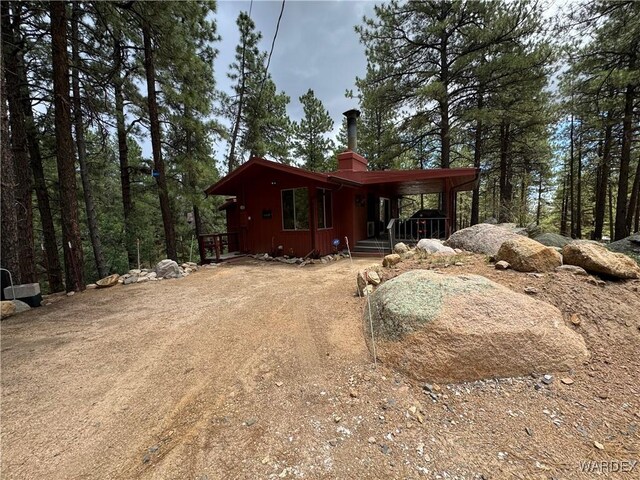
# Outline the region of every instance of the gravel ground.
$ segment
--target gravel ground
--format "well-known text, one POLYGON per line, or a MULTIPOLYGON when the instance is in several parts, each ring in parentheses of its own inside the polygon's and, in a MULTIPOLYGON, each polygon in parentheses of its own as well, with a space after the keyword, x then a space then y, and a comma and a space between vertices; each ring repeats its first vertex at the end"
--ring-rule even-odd
MULTIPOLYGON (((456 257, 462 267, 424 261, 405 262, 385 273, 386 279, 410 268, 440 268, 445 273, 480 273, 517 291, 533 286, 539 298, 558 306, 572 327, 584 335, 592 359, 573 373, 539 372, 529 377, 450 385, 425 385, 408 379, 372 361, 362 335, 362 300, 354 296, 356 270, 373 262, 365 259, 299 267, 243 259, 200 271, 182 279, 87 291, 8 319, 1 324, 2 396, 2 478, 156 478, 161 479, 284 478, 494 478, 551 479, 594 478, 595 473, 582 472, 600 462, 631 462, 640 460, 640 282, 590 284, 585 278, 564 274, 531 275, 492 269, 480 255, 456 257), (543 374, 553 374, 550 384, 542 382, 543 374)), ((630 472, 613 473, 611 478, 639 478, 640 464, 630 472)), ((631 464, 604 463, 605 468, 629 469, 631 464)))

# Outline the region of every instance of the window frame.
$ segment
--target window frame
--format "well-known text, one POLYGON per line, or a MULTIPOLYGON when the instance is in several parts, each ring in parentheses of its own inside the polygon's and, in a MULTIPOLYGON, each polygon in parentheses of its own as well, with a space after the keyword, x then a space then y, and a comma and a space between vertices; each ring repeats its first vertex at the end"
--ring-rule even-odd
MULTIPOLYGON (((309 187, 293 187, 291 188, 281 189, 281 201, 282 231, 289 232, 306 231, 310 231, 310 217, 311 217, 309 209, 310 209, 309 204, 307 209, 307 218, 308 228, 296 228, 296 222, 297 218, 296 211, 296 197, 295 190, 306 190, 307 198, 309 194, 309 187), (285 191, 289 191, 293 192, 292 198, 293 202, 293 228, 285 228, 285 217, 284 200, 283 196, 285 191)), ((310 200, 307 200, 308 205, 310 200)))
POLYGON ((316 209, 318 213, 317 216, 316 226, 318 230, 328 230, 333 228, 333 213, 332 211, 333 207, 332 190, 330 189, 318 187, 317 189, 316 196, 317 200, 316 205, 319 207, 319 201, 320 191, 322 191, 322 204, 323 222, 324 226, 320 228, 320 212, 318 208, 316 209), (327 227, 327 202, 326 200, 328 192, 330 199, 329 203, 330 209, 329 207, 330 213, 329 217, 331 220, 331 225, 327 227))

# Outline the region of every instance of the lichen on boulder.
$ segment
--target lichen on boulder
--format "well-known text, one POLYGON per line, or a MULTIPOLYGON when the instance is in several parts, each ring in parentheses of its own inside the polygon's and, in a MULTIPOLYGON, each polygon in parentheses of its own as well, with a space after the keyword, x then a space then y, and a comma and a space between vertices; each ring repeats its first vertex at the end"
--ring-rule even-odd
POLYGON ((486 378, 517 376, 543 371, 561 371, 573 368, 589 357, 583 338, 564 324, 561 312, 553 306, 509 289, 478 275, 445 275, 425 270, 414 270, 402 274, 377 287, 365 312, 368 329, 370 313, 379 359, 418 380, 444 382, 468 381, 486 378))

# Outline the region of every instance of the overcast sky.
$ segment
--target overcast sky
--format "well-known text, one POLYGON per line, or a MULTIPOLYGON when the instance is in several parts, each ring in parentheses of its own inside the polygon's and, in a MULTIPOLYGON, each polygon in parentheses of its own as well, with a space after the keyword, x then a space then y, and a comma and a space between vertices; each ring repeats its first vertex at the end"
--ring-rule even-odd
MULTIPOLYGON (((298 98, 311 87, 335 121, 335 132, 339 129, 343 112, 357 106, 357 101, 345 98, 345 90, 354 88, 355 76, 363 76, 366 69, 366 60, 364 50, 354 29, 355 24, 360 24, 364 15, 372 16, 375 2, 358 0, 324 1, 287 0, 285 6, 269 70, 279 91, 283 91, 292 98, 287 110, 291 119, 297 121, 301 119, 303 114, 298 98)), ((215 63, 217 88, 229 92, 230 84, 226 76, 229 64, 234 60, 235 48, 239 41, 239 35, 236 20, 241 11, 249 11, 251 1, 219 1, 217 7, 217 29, 223 40, 217 45, 220 52, 215 63)), ((256 25, 256 30, 263 34, 261 50, 269 52, 282 4, 282 1, 254 0, 251 9, 251 16, 256 25)), ((225 154, 220 144, 217 158, 225 154)))

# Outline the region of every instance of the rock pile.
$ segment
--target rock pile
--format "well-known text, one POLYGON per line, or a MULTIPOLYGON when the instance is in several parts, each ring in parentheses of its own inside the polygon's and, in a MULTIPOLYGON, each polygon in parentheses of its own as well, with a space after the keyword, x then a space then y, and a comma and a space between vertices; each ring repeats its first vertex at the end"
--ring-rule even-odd
POLYGON ((252 255, 254 259, 270 262, 276 262, 293 265, 297 265, 300 267, 311 264, 324 264, 350 257, 347 253, 342 252, 337 254, 328 255, 315 259, 296 257, 292 257, 285 255, 281 257, 273 257, 267 253, 263 253, 252 255))
POLYGON ((185 277, 199 269, 198 265, 194 262, 188 262, 178 265, 175 261, 168 259, 164 259, 158 263, 154 269, 132 269, 122 276, 114 274, 99 280, 94 284, 88 285, 87 288, 106 288, 114 286, 118 284, 127 285, 152 281, 159 281, 165 279, 180 278, 185 277))
POLYGON ((381 284, 382 281, 379 272, 381 269, 380 265, 375 264, 371 266, 359 271, 357 275, 357 292, 359 296, 366 296, 372 293, 377 286, 381 284))

